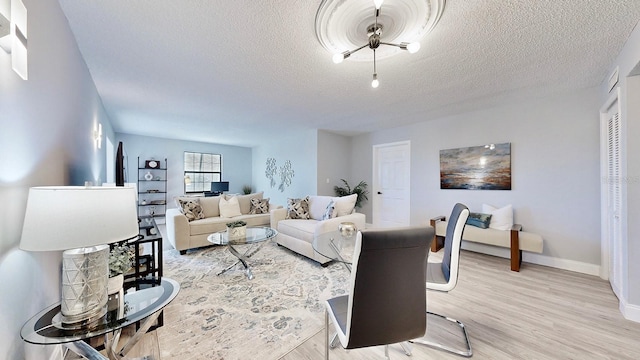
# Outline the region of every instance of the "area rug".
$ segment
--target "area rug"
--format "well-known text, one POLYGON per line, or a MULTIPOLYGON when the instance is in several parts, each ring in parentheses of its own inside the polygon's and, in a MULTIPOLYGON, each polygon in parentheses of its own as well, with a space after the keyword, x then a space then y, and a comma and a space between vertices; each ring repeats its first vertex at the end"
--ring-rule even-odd
POLYGON ((177 297, 164 311, 164 325, 157 330, 161 360, 220 359, 278 359, 321 330, 324 325, 324 313, 323 300, 346 293, 349 273, 341 264, 332 264, 324 268, 315 262, 269 242, 252 257, 254 279, 249 281, 240 267, 218 276, 218 272, 236 260, 225 247, 212 247, 188 252, 182 256, 175 250, 164 251, 164 275, 180 283, 181 289, 177 297))

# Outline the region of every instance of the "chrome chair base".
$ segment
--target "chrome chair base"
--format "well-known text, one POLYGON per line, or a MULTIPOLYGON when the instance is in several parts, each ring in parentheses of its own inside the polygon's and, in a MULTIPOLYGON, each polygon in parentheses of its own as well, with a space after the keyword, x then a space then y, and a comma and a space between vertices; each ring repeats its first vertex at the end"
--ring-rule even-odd
POLYGON ((429 319, 427 322, 427 334, 422 338, 415 339, 408 341, 411 343, 420 344, 432 347, 437 349, 442 350, 458 355, 465 357, 470 357, 473 355, 471 346, 467 332, 464 324, 459 321, 439 314, 434 313, 427 311, 427 317, 432 316, 438 317, 440 319, 445 320, 454 326, 458 327, 461 331, 466 345, 466 349, 462 350, 443 344, 439 342, 433 341, 426 338, 429 332, 429 319))

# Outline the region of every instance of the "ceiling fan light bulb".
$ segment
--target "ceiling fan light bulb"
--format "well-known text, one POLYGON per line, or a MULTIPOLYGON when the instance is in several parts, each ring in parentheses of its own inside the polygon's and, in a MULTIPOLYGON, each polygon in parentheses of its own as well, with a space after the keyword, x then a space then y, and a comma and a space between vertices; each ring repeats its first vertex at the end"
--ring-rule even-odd
POLYGON ((374 0, 374 4, 376 9, 380 9, 382 4, 384 0, 374 0))
POLYGON ((342 62, 345 58, 343 54, 342 53, 338 53, 333 55, 332 59, 335 64, 338 64, 342 62))
POLYGON ((417 52, 420 48, 420 43, 418 42, 415 42, 407 44, 407 51, 412 54, 417 52))
POLYGON ((377 88, 379 86, 379 82, 377 78, 377 74, 373 74, 373 78, 371 84, 372 88, 377 88))

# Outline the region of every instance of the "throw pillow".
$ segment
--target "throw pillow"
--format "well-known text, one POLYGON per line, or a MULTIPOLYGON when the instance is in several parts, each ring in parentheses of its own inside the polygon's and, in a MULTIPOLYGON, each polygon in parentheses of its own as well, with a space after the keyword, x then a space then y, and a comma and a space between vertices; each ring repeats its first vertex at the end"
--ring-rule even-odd
POLYGON ((233 196, 232 198, 226 199, 221 197, 219 205, 220 211, 220 216, 226 218, 230 218, 242 215, 240 210, 240 206, 237 197, 233 196))
POLYGON ((176 199, 177 203, 178 203, 180 212, 187 217, 188 222, 195 220, 204 218, 204 214, 200 205, 198 199, 176 199))
POLYGON ((328 204, 332 201, 333 197, 332 196, 312 195, 309 198, 309 212, 310 218, 314 219, 319 221, 323 219, 328 204))
POLYGON ((510 230, 513 225, 513 212, 511 204, 505 206, 501 208, 496 208, 490 205, 483 204, 482 211, 484 213, 492 215, 490 222, 489 228, 500 230, 510 230))
POLYGON ((264 199, 252 198, 251 201, 251 209, 248 214, 267 214, 269 211, 269 198, 264 199))
MULTIPOLYGON (((237 197, 239 204, 241 214, 249 214, 249 213, 251 209, 251 199, 255 198, 260 199, 264 198, 263 197, 263 192, 257 192, 259 193, 255 193, 244 195, 235 195, 235 197, 237 197)), ((231 196, 227 195, 226 198, 227 200, 231 198, 231 196)))
POLYGON ((484 229, 488 228, 489 227, 492 216, 491 214, 477 213, 471 212, 467 220, 466 224, 478 227, 484 229))
POLYGON ((335 204, 333 200, 331 200, 327 206, 323 215, 322 220, 327 220, 335 217, 335 204))
POLYGON ((289 198, 287 201, 287 214, 286 219, 310 219, 309 210, 309 196, 301 199, 300 198, 294 199, 289 198))
POLYGON ((340 197, 334 197, 336 216, 334 217, 338 217, 348 215, 352 213, 354 209, 357 198, 357 194, 351 194, 351 195, 340 197))
POLYGON ((213 217, 217 217, 220 215, 219 210, 219 202, 222 196, 214 196, 210 197, 203 197, 198 200, 203 210, 205 218, 213 217))

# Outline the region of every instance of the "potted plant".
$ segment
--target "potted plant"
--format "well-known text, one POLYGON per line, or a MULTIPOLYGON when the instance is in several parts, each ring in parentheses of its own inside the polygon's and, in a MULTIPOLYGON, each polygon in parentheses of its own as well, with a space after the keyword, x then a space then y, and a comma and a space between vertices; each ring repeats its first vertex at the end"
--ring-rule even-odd
POLYGON ((345 186, 343 187, 338 186, 334 186, 334 190, 337 196, 347 196, 353 194, 357 194, 357 198, 355 206, 359 209, 368 199, 367 194, 368 196, 367 183, 364 181, 360 181, 355 187, 351 188, 346 180, 341 179, 345 186))
POLYGON ((229 240, 241 239, 242 238, 246 237, 246 227, 247 223, 244 221, 235 221, 226 224, 227 228, 227 232, 229 240))
POLYGON ((252 189, 251 185, 243 185, 242 190, 243 190, 243 194, 247 195, 252 193, 252 189))
POLYGON ((111 248, 109 256, 109 271, 108 294, 112 294, 118 292, 122 289, 124 282, 124 273, 131 269, 134 256, 134 249, 125 242, 114 244, 111 248))

